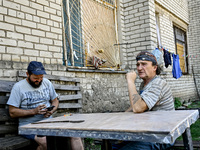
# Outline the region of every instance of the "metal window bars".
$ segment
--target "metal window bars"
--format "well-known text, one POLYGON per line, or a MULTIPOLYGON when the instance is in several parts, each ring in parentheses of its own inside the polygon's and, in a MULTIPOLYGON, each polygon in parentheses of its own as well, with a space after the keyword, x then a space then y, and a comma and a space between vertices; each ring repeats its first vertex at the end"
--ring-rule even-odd
POLYGON ((116 46, 115 44, 118 43, 117 35, 116 20, 116 5, 114 0, 63 0, 63 7, 64 29, 64 36, 65 42, 64 48, 66 52, 64 59, 68 66, 81 66, 79 67, 88 66, 92 66, 91 61, 91 57, 95 56, 101 59, 106 60, 106 63, 100 67, 117 67, 119 63, 119 45, 116 46))

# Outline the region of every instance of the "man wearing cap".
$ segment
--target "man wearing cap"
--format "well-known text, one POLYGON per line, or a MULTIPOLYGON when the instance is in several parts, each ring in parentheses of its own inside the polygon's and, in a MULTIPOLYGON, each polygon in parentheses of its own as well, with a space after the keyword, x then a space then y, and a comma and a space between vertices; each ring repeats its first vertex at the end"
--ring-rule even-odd
MULTIPOLYGON (((139 93, 137 92, 135 82, 137 76, 135 71, 133 71, 133 70, 126 74, 126 77, 128 85, 129 97, 131 107, 126 111, 131 111, 135 113, 141 113, 146 111, 169 110, 174 110, 174 102, 170 88, 165 80, 164 80, 157 76, 161 73, 161 69, 158 64, 155 56, 151 53, 147 51, 144 52, 140 52, 137 56, 136 58, 137 64, 137 71, 139 76, 143 81, 140 86, 139 93)), ((132 142, 121 142, 123 143, 117 145, 113 145, 113 149, 128 150, 137 150, 162 149, 166 149, 172 145, 168 144, 162 144, 146 142, 134 141, 132 142)))
MULTIPOLYGON (((27 71, 27 78, 18 82, 13 86, 9 99, 7 103, 9 106, 9 112, 11 117, 14 118, 19 118, 19 126, 20 126, 34 122, 35 122, 51 117, 52 114, 57 110, 59 103, 57 96, 58 98, 58 96, 52 84, 48 79, 42 77, 45 73, 46 74, 45 70, 41 62, 33 61, 31 61, 28 66, 27 71), (50 106, 54 106, 52 110, 48 111, 46 108, 50 106)), ((38 144, 37 150, 46 150, 47 148, 46 141, 46 137, 36 136, 38 135, 22 135, 26 138, 30 139, 35 140, 38 144)), ((72 145, 73 147, 73 142, 72 145)))

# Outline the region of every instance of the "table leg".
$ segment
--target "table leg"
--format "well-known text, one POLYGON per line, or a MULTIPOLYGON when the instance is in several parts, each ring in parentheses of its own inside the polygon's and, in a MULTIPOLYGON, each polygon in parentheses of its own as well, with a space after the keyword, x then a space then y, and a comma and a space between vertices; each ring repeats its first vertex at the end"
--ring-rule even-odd
POLYGON ((64 149, 68 150, 72 150, 71 147, 71 141, 69 137, 61 137, 51 136, 47 136, 47 150, 64 150, 64 149))
POLYGON ((110 142, 108 141, 110 140, 103 139, 102 142, 103 142, 102 145, 101 150, 112 150, 112 146, 110 142))
POLYGON ((186 128, 185 132, 182 134, 184 146, 185 148, 185 150, 193 150, 192 136, 191 135, 190 128, 186 128))

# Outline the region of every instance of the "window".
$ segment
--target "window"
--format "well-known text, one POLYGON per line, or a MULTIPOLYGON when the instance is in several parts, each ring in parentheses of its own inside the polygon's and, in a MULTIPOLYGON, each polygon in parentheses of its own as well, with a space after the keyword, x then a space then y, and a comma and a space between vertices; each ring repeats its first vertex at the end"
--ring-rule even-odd
POLYGON ((118 42, 117 37, 116 18, 116 9, 114 0, 63 0, 63 11, 65 40, 64 43, 65 43, 63 48, 65 53, 64 58, 65 65, 69 66, 88 67, 93 67, 92 60, 94 56, 106 62, 99 67, 110 67, 114 68, 118 66, 119 62, 119 47, 114 45, 118 42))
POLYGON ((187 55, 188 55, 187 49, 186 36, 186 32, 179 28, 175 26, 174 27, 174 34, 175 40, 176 52, 179 56, 180 62, 180 67, 182 71, 183 74, 187 74, 188 72, 188 59, 187 55))

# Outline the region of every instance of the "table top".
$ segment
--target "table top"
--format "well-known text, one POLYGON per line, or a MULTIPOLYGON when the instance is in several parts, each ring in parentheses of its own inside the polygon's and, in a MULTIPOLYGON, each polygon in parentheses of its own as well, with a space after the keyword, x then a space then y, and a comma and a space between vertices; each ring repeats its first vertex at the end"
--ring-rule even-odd
POLYGON ((124 140, 137 141, 142 141, 162 143, 173 143, 185 130, 188 127, 192 124, 198 119, 199 115, 198 110, 179 110, 175 111, 149 111, 142 113, 123 112, 119 113, 103 113, 81 114, 74 114, 71 116, 67 115, 59 117, 48 119, 38 122, 19 127, 19 134, 33 134, 51 136, 81 137, 108 139, 124 140))

